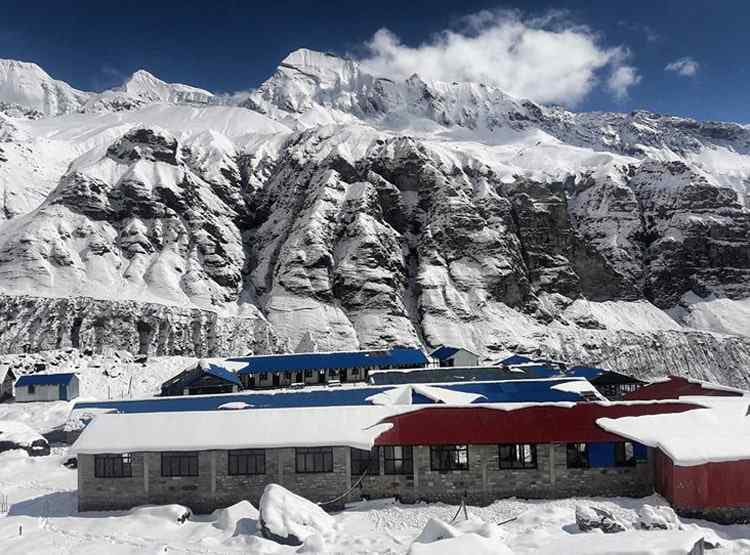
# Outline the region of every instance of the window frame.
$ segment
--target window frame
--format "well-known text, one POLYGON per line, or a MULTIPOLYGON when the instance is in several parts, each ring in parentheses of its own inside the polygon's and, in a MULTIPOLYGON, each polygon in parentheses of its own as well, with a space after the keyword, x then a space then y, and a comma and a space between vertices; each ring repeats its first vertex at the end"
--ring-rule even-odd
POLYGON ((227 451, 227 475, 234 476, 262 475, 266 474, 266 449, 236 449, 227 451))
POLYGON ((533 470, 538 468, 538 457, 536 444, 521 443, 523 444, 498 444, 498 468, 501 470, 533 470), (503 449, 511 448, 509 457, 503 457, 503 449), (528 448, 531 460, 527 463, 524 451, 528 448))
POLYGON ((413 446, 407 445, 392 445, 388 446, 383 446, 384 475, 413 475, 414 471, 414 465, 413 446))
POLYGON ((128 453, 112 454, 107 453, 103 454, 94 454, 94 474, 95 478, 101 478, 105 479, 116 478, 132 478, 132 454, 128 453), (119 472, 114 471, 118 463, 120 470, 119 472))
POLYGON ((446 472, 451 471, 465 471, 469 470, 469 448, 468 444, 461 444, 459 445, 436 445, 430 446, 430 467, 432 471, 446 472), (458 461, 462 453, 465 453, 465 464, 458 461), (446 465, 442 463, 452 460, 446 457, 454 454, 453 461, 446 465))
POLYGON ((161 477, 196 477, 200 475, 199 466, 199 451, 175 451, 173 452, 161 452, 161 477), (178 472, 173 472, 175 458, 177 460, 178 472), (167 459, 172 459, 168 465, 164 465, 167 459), (183 472, 183 464, 186 465, 187 471, 183 472), (194 459, 194 473, 191 464, 194 459))
POLYGON ((350 448, 350 472, 352 476, 361 476, 367 469, 367 475, 372 476, 380 475, 380 465, 379 448, 376 446, 369 451, 355 448, 350 448))
POLYGON ((27 387, 28 394, 30 395, 34 395, 36 392, 36 385, 34 384, 29 384, 27 387))
POLYGON ((570 468, 587 469, 591 468, 590 455, 588 444, 584 442, 574 442, 566 444, 566 467, 570 468), (582 464, 575 464, 571 465, 571 450, 575 450, 577 454, 576 459, 580 461, 582 456, 586 459, 582 464), (583 452, 578 446, 584 446, 583 452))
POLYGON ((628 468, 636 466, 637 462, 635 454, 635 447, 632 442, 616 442, 613 447, 614 453, 613 459, 614 463, 614 467, 621 468, 628 468), (627 457, 628 451, 627 446, 630 445, 630 451, 631 453, 629 458, 627 457))
POLYGON ((309 447, 307 448, 295 448, 295 470, 297 474, 320 474, 333 472, 333 447, 309 447), (300 466, 300 457, 302 457, 303 464, 300 466))

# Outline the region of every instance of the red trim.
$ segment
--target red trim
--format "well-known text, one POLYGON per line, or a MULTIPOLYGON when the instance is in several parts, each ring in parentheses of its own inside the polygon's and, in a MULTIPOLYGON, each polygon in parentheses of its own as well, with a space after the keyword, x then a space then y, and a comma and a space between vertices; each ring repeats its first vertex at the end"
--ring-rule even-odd
POLYGON ((598 418, 616 418, 628 416, 682 412, 702 407, 692 404, 676 402, 631 405, 621 404, 603 405, 595 403, 581 403, 569 408, 561 406, 532 406, 508 411, 484 407, 432 407, 387 418, 385 422, 393 423, 393 427, 379 436, 374 443, 378 445, 416 445, 581 442, 602 442, 623 441, 621 437, 604 431, 595 423, 598 418))
POLYGON ((637 390, 626 395, 625 400, 646 400, 669 399, 677 399, 681 396, 732 396, 730 397, 742 396, 742 393, 708 388, 704 388, 701 384, 691 382, 686 378, 675 376, 669 376, 669 381, 655 383, 644 386, 637 390))

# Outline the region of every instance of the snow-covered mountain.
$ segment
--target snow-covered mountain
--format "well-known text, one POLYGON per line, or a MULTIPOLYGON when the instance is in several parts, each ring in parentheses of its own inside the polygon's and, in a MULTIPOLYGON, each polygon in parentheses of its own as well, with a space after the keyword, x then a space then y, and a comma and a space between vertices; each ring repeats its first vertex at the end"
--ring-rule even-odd
POLYGON ((641 373, 675 372, 746 386, 750 367, 750 130, 737 124, 696 121, 650 113, 576 113, 515 98, 484 84, 426 82, 416 75, 399 82, 370 74, 354 61, 304 49, 291 53, 267 81, 250 94, 225 97, 184 85, 170 85, 141 70, 120 87, 100 94, 74 91, 78 102, 65 109, 45 107, 7 70, 0 80, 0 101, 9 106, 0 117, 0 188, 3 192, 0 231, 0 349, 6 351, 79 345, 107 346, 163 353, 234 354, 239 350, 376 347, 391 344, 460 344, 490 357, 509 351, 533 350, 641 373))

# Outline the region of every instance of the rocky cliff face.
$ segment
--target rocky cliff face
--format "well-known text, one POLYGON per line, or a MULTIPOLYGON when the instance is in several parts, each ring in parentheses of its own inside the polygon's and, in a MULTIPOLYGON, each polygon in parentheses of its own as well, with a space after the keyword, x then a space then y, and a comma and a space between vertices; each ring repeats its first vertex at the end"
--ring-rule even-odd
MULTIPOLYGON (((0 336, 0 350, 73 344, 73 325, 50 316, 61 303, 84 303, 93 320, 121 322, 118 333, 104 333, 85 321, 77 339, 154 352, 230 354, 248 350, 376 347, 394 344, 420 345, 459 344, 490 357, 509 351, 532 350, 645 374, 676 372, 744 385, 750 361, 750 289, 750 222, 745 202, 750 165, 747 129, 730 124, 712 124, 648 114, 575 114, 517 99, 480 84, 425 83, 416 76, 398 83, 364 73, 354 62, 306 50, 288 56, 271 79, 237 106, 210 106, 217 101, 194 90, 177 97, 145 76, 137 79, 140 93, 125 117, 83 114, 33 120, 6 116, 7 141, 0 167, 21 168, 23 151, 49 156, 48 174, 60 173, 36 207, 11 211, 0 229, 0 284, 7 304, 22 295, 24 311, 13 309, 15 327, 30 318, 39 324, 0 336), (141 313, 163 312, 144 331, 141 313)), ((9 169, 3 185, 20 190, 9 169)))

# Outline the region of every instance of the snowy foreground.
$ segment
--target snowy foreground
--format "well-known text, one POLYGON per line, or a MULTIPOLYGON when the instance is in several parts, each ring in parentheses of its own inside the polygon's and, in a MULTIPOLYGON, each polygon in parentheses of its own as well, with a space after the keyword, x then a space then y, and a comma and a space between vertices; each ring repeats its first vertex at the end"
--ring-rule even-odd
MULTIPOLYGON (((333 516, 333 524, 322 542, 309 542, 301 547, 283 546, 262 538, 258 532, 258 512, 248 503, 242 503, 210 515, 194 516, 180 524, 179 519, 187 509, 175 505, 139 508, 126 512, 77 514, 76 509, 76 471, 62 466, 67 457, 67 449, 55 448, 51 456, 31 458, 23 451, 0 453, 0 491, 7 496, 10 506, 7 514, 0 514, 0 552, 5 555, 43 553, 109 554, 132 553, 284 553, 307 552, 346 553, 407 553, 430 519, 452 520, 458 507, 440 504, 424 505, 400 505, 387 500, 361 503, 333 516)), ((517 554, 562 552, 554 549, 579 532, 575 523, 574 508, 582 500, 536 501, 506 499, 487 507, 468 507, 469 518, 487 522, 486 528, 496 535, 497 553, 504 553, 503 544, 517 554), (495 524, 513 517, 519 519, 501 526, 495 524)), ((709 538, 719 538, 721 546, 711 552, 718 554, 750 553, 750 533, 750 525, 721 526, 702 521, 683 521, 684 528, 697 528, 709 538)), ((662 498, 653 496, 645 499, 620 498, 584 500, 610 511, 626 524, 632 524, 643 505, 664 505, 662 498)), ((681 553, 655 549, 660 532, 639 531, 622 534, 623 547, 640 549, 629 553, 681 553)), ((455 549, 444 551, 440 542, 415 547, 413 553, 456 553, 455 549)), ((591 532, 589 546, 604 536, 591 532)), ((460 551, 476 553, 467 543, 460 551)))

